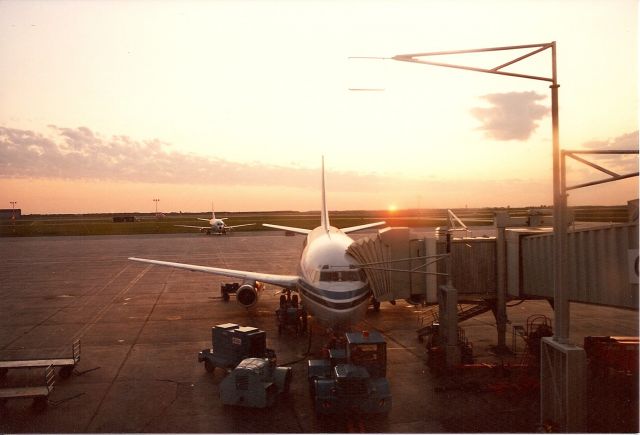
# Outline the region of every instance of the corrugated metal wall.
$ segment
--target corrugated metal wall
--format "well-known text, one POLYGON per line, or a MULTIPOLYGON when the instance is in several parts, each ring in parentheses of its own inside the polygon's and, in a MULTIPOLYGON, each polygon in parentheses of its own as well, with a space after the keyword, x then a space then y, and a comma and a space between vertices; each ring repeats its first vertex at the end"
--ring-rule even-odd
MULTIPOLYGON (((629 266, 630 249, 638 249, 638 224, 621 224, 602 228, 575 231, 568 234, 568 288, 570 300, 638 309, 638 285, 631 282, 629 266)), ((522 236, 521 245, 522 277, 522 291, 525 295, 553 297, 553 234, 522 236)))
MULTIPOLYGON (((458 290, 459 294, 481 294, 492 298, 497 290, 496 238, 463 238, 452 240, 451 246, 452 276, 452 284, 458 290)), ((446 245, 445 241, 438 241, 438 253, 446 253, 446 245)), ((438 264, 438 272, 445 273, 447 264, 443 261, 438 264)), ((446 284, 446 277, 439 277, 439 285, 446 284)))

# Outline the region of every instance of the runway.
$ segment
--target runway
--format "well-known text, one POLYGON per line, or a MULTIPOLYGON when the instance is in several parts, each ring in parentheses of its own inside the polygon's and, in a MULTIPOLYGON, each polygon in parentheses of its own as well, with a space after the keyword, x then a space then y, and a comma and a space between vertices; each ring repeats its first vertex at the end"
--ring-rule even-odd
MULTIPOLYGON (((199 234, 74 237, 2 238, 3 260, 0 264, 0 355, 4 359, 68 355, 73 339, 81 338, 82 354, 77 375, 57 380, 48 409, 40 413, 31 408, 29 400, 9 400, 1 411, 0 432, 229 432, 236 433, 259 432, 296 433, 341 432, 529 432, 537 429, 539 400, 536 392, 500 393, 453 387, 465 382, 435 376, 426 368, 424 347, 415 337, 422 309, 399 301, 395 306, 383 302, 380 312, 369 311, 364 322, 356 328, 380 330, 388 340, 388 376, 393 396, 393 408, 385 418, 340 418, 327 421, 315 418, 306 380, 306 360, 293 365, 292 393, 272 409, 261 410, 223 406, 217 394, 223 372, 207 373, 197 361, 198 351, 210 347, 211 326, 229 322, 258 327, 267 332, 268 347, 275 349, 280 364, 301 359, 310 344, 308 336, 278 335, 274 312, 278 305, 277 288, 268 286, 254 310, 246 310, 233 301, 225 303, 220 296, 220 284, 231 280, 218 276, 159 267, 127 261, 129 256, 273 273, 294 274, 302 246, 303 236, 285 237, 281 231, 253 233, 238 232, 226 237, 209 237, 199 234)), ((638 312, 572 304, 571 339, 579 345, 586 335, 638 335, 638 312)), ((473 344, 478 361, 497 362, 489 348, 495 344, 495 322, 490 312, 460 324, 473 344)), ((529 315, 539 313, 552 317, 553 313, 546 301, 529 301, 508 310, 511 324, 524 324, 529 315)), ((319 328, 311 333, 311 351, 317 353, 324 341, 319 328)), ((37 373, 9 373, 6 382, 16 382, 37 373)), ((634 412, 637 426, 637 397, 634 412)))

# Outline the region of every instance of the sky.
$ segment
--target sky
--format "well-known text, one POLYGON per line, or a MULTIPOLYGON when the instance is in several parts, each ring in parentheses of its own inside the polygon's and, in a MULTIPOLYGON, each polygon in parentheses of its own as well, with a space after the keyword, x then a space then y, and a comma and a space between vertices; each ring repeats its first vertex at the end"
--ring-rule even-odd
MULTIPOLYGON (((320 206, 320 164, 325 157, 328 208, 332 210, 531 206, 552 205, 552 138, 549 82, 494 75, 391 60, 394 55, 557 42, 560 144, 564 150, 619 149, 638 150, 638 4, 636 0, 350 1, 0 1, 0 208, 10 208, 13 200, 23 213, 153 212, 157 204, 160 211, 217 211, 318 210, 320 206)), ((618 205, 638 197, 638 179, 631 179, 570 192, 569 205, 618 205)), ((491 69, 533 49, 441 56, 436 60, 491 69)), ((542 77, 551 77, 551 52, 546 50, 503 70, 542 77)), ((637 155, 591 158, 594 162, 619 174, 638 171, 637 155)), ((572 161, 567 167, 569 185, 606 177, 592 168, 572 161)))

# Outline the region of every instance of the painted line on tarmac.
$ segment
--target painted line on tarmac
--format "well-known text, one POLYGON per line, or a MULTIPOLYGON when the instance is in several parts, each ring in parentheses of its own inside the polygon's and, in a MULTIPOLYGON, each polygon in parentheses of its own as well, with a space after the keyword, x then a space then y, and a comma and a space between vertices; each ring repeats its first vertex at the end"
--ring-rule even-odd
MULTIPOLYGON (((121 297, 129 291, 153 266, 152 263, 144 268, 139 274, 130 281, 128 285, 115 295, 112 297, 111 301, 104 305, 96 314, 93 318, 89 321, 73 336, 72 341, 79 339, 89 330, 102 318, 109 308, 113 306, 114 301, 121 297)), ((122 271, 101 289, 102 290, 112 283, 120 274, 130 266, 126 266, 122 271)))
MULTIPOLYGON (((135 345, 137 344, 140 337, 156 307, 160 299, 164 294, 168 287, 168 278, 166 283, 165 281, 162 291, 158 294, 153 306, 147 315, 142 326, 140 327, 127 352, 117 370, 107 389, 102 397, 91 418, 85 427, 84 432, 88 433, 96 431, 94 427, 92 431, 90 429, 93 423, 99 414, 103 405, 117 381, 122 369, 127 362, 135 345)), ((122 294, 129 289, 146 274, 147 271, 155 265, 149 264, 138 276, 131 281, 131 283, 119 294, 122 294)), ((150 424, 149 420, 140 430, 134 432, 141 432, 150 424)), ((174 400, 165 408, 161 411, 163 412, 175 402, 175 397, 174 400)), ((171 270, 172 275, 176 270, 171 270)), ((154 418, 158 418, 157 414, 154 418)), ((176 390, 176 396, 178 393, 176 390)))
MULTIPOLYGON (((57 315, 65 310, 70 308, 74 308, 75 301, 72 301, 71 303, 65 306, 61 307, 56 310, 50 315, 38 323, 32 326, 30 329, 3 346, 2 350, 9 349, 12 344, 21 339, 26 335, 32 332, 33 330, 42 325, 57 315)), ((103 286, 101 287, 100 292, 110 285, 131 266, 127 265, 119 272, 113 277, 103 286)), ((75 339, 80 337, 82 334, 78 335, 78 332, 72 337, 71 342, 75 341, 75 339)), ((88 298, 80 307, 84 307, 88 302, 88 298)), ((96 294, 91 295, 96 297, 96 294)), ((142 272, 146 273, 146 270, 142 272)), ((76 306, 75 308, 80 308, 76 306)), ((63 346, 66 348, 68 346, 63 346)))

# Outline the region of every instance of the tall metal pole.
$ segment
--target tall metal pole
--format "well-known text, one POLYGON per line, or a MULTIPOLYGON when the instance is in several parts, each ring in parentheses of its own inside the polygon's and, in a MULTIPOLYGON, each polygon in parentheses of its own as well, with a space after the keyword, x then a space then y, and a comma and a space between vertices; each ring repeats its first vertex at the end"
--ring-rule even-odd
POLYGON ((569 344, 569 309, 567 289, 567 274, 568 270, 567 251, 567 219, 566 215, 567 191, 564 167, 564 160, 561 154, 559 136, 559 126, 558 89, 556 59, 556 41, 550 43, 456 51, 407 54, 395 56, 391 59, 402 61, 531 79, 551 82, 551 101, 553 145, 552 150, 553 170, 554 238, 554 270, 553 274, 554 292, 555 335, 551 338, 543 338, 541 344, 541 421, 555 421, 568 432, 584 432, 586 417, 586 385, 585 381, 586 363, 586 355, 583 349, 569 344), (456 54, 511 50, 533 48, 533 51, 493 68, 480 68, 421 59, 417 58, 456 54), (550 48, 552 53, 552 77, 543 77, 507 72, 502 69, 550 48))
POLYGON ((471 50, 460 50, 397 55, 392 58, 394 60, 494 74, 538 80, 551 82, 551 104, 553 145, 552 149, 553 167, 554 238, 554 309, 556 326, 554 340, 560 343, 567 343, 569 336, 569 309, 566 280, 567 263, 566 186, 562 178, 563 168, 559 139, 558 90, 556 56, 556 41, 548 43, 475 49, 471 50), (516 49, 534 49, 534 50, 505 63, 492 68, 481 68, 427 60, 447 55, 458 54, 515 50, 516 49), (502 69, 551 48, 552 64, 552 77, 537 76, 508 72, 502 69))
POLYGON ((566 196, 559 139, 559 126, 558 89, 556 59, 556 41, 551 43, 552 55, 552 70, 551 99, 553 150, 553 158, 554 226, 554 316, 556 324, 554 336, 554 340, 560 343, 567 343, 569 338, 569 306, 566 285, 567 255, 566 196))

